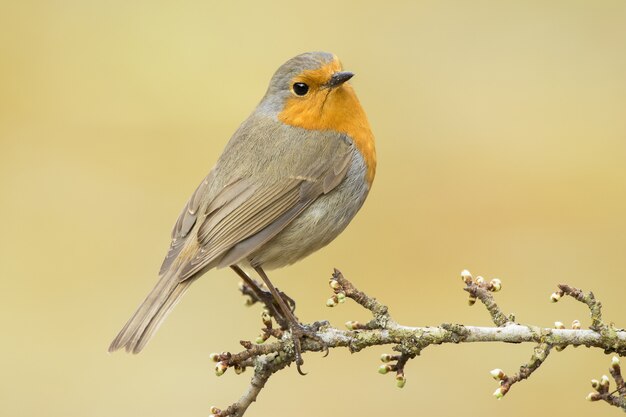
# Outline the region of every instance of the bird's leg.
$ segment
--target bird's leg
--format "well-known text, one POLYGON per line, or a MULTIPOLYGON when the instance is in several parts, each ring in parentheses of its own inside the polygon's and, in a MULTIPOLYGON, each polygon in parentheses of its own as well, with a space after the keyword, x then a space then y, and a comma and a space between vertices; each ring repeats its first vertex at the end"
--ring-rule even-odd
MULTIPOLYGON (((237 265, 231 265, 231 269, 236 272, 238 276, 242 279, 247 286, 252 292, 251 297, 253 297, 254 301, 258 301, 263 303, 269 311, 269 312, 276 320, 283 330, 289 329, 288 321, 282 312, 282 310, 275 300, 272 294, 262 289, 259 284, 237 265)), ((290 300, 292 300, 283 293, 280 294, 290 300)), ((295 303, 293 303, 293 304, 295 308, 295 303)))
POLYGON ((264 271, 261 267, 254 267, 256 271, 262 279, 268 288, 281 309, 290 329, 294 346, 297 370, 302 375, 306 374, 300 369, 304 362, 302 358, 301 341, 302 337, 307 337, 321 344, 324 351, 328 355, 328 347, 324 341, 318 336, 315 331, 308 328, 301 324, 283 298, 273 285, 264 271))
POLYGON ((285 293, 277 289, 278 292, 290 309, 291 312, 295 314, 296 304, 295 300, 294 300, 285 293))

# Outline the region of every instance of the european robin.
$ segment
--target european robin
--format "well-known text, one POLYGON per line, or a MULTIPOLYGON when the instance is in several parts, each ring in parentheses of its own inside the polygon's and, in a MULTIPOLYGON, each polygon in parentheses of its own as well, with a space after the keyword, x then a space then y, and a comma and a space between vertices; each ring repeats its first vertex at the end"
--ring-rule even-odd
POLYGON ((315 335, 296 319, 289 304, 270 282, 265 271, 294 263, 328 244, 343 231, 365 201, 375 176, 376 160, 374 139, 365 113, 349 81, 355 74, 343 70, 340 62, 335 55, 323 52, 310 52, 291 58, 276 71, 263 98, 252 113, 235 132, 212 170, 196 189, 182 211, 171 233, 171 245, 161 267, 157 284, 109 346, 111 352, 122 348, 135 354, 142 350, 171 310, 193 282, 210 269, 229 266, 248 283, 255 284, 243 269, 254 270, 262 279, 274 298, 274 315, 282 318, 282 326, 290 330, 296 347, 296 361, 299 372, 302 361, 300 350, 300 338, 315 335))

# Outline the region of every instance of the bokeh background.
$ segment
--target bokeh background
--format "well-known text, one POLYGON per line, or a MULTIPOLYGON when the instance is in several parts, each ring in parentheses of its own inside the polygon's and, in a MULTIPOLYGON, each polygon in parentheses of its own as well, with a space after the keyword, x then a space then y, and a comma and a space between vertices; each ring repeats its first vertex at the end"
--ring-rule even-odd
MULTIPOLYGON (((391 306, 394 318, 408 325, 437 325, 445 321, 489 326, 489 316, 481 306, 468 307, 458 272, 464 269, 504 282, 498 301, 522 323, 551 327, 554 321, 590 323, 586 309, 570 300, 551 305, 549 296, 559 281, 592 290, 603 301, 606 320, 626 327, 626 257, 626 3, 622 1, 322 1, 307 3, 216 1, 2 1, 0 16, 0 274, 1 283, 0 414, 10 416, 207 416, 210 405, 227 406, 245 390, 250 374, 215 377, 209 352, 238 349, 239 339, 254 339, 260 330, 259 307, 245 308, 230 270, 212 271, 192 288, 142 355, 107 354, 107 345, 152 286, 169 241, 169 231, 186 199, 213 164, 233 131, 259 101, 274 70, 285 60, 305 50, 334 51, 357 76, 352 80, 377 136, 379 172, 366 205, 344 234, 328 247, 296 265, 273 273, 274 283, 298 300, 299 316, 306 321, 328 319, 337 326, 348 320, 367 320, 367 313, 348 303, 334 309, 325 308, 330 271, 336 266, 360 287, 391 306)), ((392 377, 377 374, 378 356, 390 348, 371 349, 354 355, 336 349, 324 360, 319 354, 306 354, 306 378, 291 369, 272 377, 249 416, 386 415, 400 416, 569 415, 618 416, 619 410, 585 401, 590 379, 606 374, 611 357, 582 347, 555 354, 529 381, 518 384, 502 402, 490 396, 497 386, 487 372, 497 366, 511 373, 531 355, 532 345, 482 345, 432 346, 408 365, 406 389, 397 390, 392 377)))

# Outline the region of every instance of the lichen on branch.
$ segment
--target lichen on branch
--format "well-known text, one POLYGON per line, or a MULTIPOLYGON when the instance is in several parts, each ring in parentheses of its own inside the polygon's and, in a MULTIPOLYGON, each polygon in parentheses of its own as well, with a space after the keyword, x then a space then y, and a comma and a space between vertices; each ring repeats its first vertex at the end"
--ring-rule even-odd
MULTIPOLYGON (((327 307, 335 307, 350 299, 371 313, 372 318, 364 324, 354 320, 346 322, 346 330, 335 328, 325 321, 313 323, 305 326, 315 332, 316 339, 304 338, 301 343, 302 353, 322 351, 328 349, 345 348, 354 353, 375 346, 391 345, 396 354, 383 354, 380 359, 384 363, 378 368, 381 374, 395 373, 396 386, 403 388, 407 382, 405 366, 426 348, 432 345, 487 342, 534 343, 535 347, 528 362, 521 365, 518 371, 509 377, 502 369, 493 369, 490 374, 500 383, 493 396, 503 398, 515 384, 530 377, 548 358, 552 350, 560 351, 569 346, 583 346, 602 349, 606 353, 615 353, 610 371, 617 388, 610 393, 608 376, 603 376, 601 381, 592 380, 594 391, 586 398, 592 401, 601 400, 626 411, 626 390, 619 366, 619 356, 626 356, 626 332, 602 321, 601 305, 591 292, 587 293, 565 284, 559 284, 558 289, 550 298, 554 303, 566 295, 586 305, 590 311, 592 323, 587 330, 576 319, 568 330, 563 323, 556 322, 554 329, 516 323, 513 315, 506 315, 495 301, 494 293, 501 290, 502 282, 497 278, 486 280, 479 276, 474 279, 469 271, 463 270, 461 277, 469 294, 469 304, 474 305, 478 299, 488 311, 496 327, 483 327, 445 323, 438 326, 417 327, 401 325, 394 321, 387 306, 359 290, 335 268, 329 283, 333 293, 326 303, 327 307)), ((272 375, 291 365, 296 360, 292 337, 281 323, 281 317, 276 317, 276 309, 271 298, 257 288, 253 291, 245 282, 240 288, 243 294, 250 297, 247 306, 259 302, 265 306, 262 316, 263 328, 255 343, 245 340, 240 341, 244 351, 232 353, 211 354, 211 359, 216 362, 215 372, 219 377, 231 368, 239 375, 249 368, 254 371, 248 388, 238 401, 223 409, 211 406, 211 415, 217 417, 242 416, 258 396, 272 375), (273 327, 272 318, 277 321, 278 327, 273 327)), ((280 294, 295 307, 293 300, 282 293, 280 294)), ((260 285, 252 280, 249 285, 260 285)))

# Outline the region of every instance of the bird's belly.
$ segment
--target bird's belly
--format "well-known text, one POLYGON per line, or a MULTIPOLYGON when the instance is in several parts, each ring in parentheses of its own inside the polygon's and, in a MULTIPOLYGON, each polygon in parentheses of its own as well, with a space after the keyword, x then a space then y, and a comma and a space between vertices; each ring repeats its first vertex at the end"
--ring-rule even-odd
POLYGON ((294 263, 328 244, 341 233, 356 214, 364 202, 369 190, 369 186, 366 180, 366 166, 360 153, 355 152, 349 169, 343 181, 334 189, 327 194, 322 195, 289 224, 286 228, 248 257, 249 264, 256 266, 260 266, 266 269, 273 269, 294 263))

